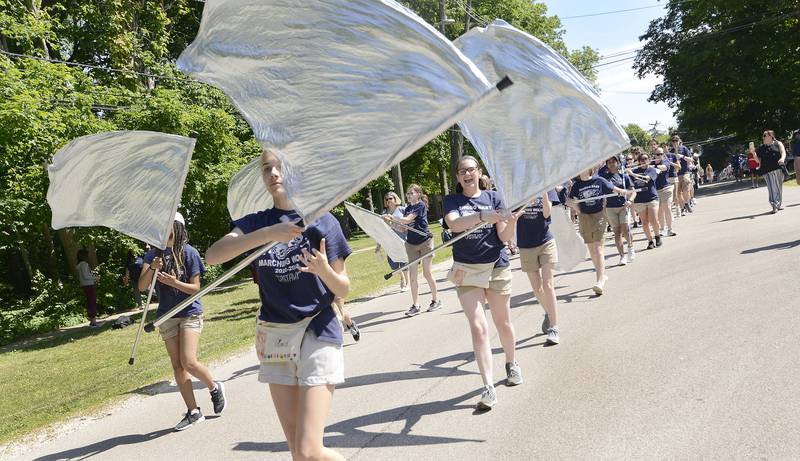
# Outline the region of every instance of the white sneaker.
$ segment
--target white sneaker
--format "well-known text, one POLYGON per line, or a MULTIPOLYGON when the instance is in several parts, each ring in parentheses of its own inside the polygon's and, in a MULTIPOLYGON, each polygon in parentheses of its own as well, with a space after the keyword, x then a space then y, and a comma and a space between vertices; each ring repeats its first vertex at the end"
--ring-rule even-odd
POLYGON ((634 249, 631 245, 631 247, 629 247, 628 256, 628 262, 633 262, 636 256, 636 254, 634 249))
POLYGON ((623 266, 627 265, 628 261, 627 255, 622 254, 624 255, 620 256, 619 265, 621 266, 623 266))
POLYGON ((604 285, 608 278, 607 276, 603 276, 603 278, 599 281, 593 286, 592 285, 592 290, 598 295, 602 295, 604 290, 604 285))
POLYGON ((507 386, 513 386, 518 385, 523 383, 523 379, 522 375, 521 368, 517 362, 506 363, 505 367, 507 375, 507 386))
POLYGON ((548 331, 546 342, 547 344, 554 345, 559 344, 560 340, 559 335, 559 331, 557 326, 552 326, 548 331))
POLYGON ((497 399, 495 390, 494 386, 490 385, 486 385, 484 390, 479 401, 476 406, 478 410, 482 411, 486 411, 491 410, 493 406, 497 403, 497 399))

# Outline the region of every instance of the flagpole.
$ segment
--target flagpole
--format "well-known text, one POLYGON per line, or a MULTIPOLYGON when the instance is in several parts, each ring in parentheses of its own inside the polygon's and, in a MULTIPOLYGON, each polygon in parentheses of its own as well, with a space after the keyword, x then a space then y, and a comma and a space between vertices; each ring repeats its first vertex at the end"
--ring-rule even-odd
POLYGON ((222 283, 230 278, 273 247, 278 242, 269 242, 256 250, 212 282, 193 295, 183 301, 164 314, 153 322, 147 324, 143 329, 148 333, 153 331, 162 324, 198 299, 211 291, 222 283))
MULTIPOLYGON (((396 225, 410 231, 412 231, 424 237, 428 236, 427 234, 413 227, 394 220, 394 217, 392 217, 392 224, 396 225)), ((379 214, 363 208, 350 202, 345 202, 345 203, 377 217, 384 218, 384 216, 379 214)))
POLYGON ((135 357, 138 346, 141 336, 146 320, 146 318, 157 278, 160 269, 156 269, 151 281, 143 311, 139 328, 138 329, 135 341, 132 347, 131 355, 129 359, 129 365, 133 365, 135 361, 135 357))

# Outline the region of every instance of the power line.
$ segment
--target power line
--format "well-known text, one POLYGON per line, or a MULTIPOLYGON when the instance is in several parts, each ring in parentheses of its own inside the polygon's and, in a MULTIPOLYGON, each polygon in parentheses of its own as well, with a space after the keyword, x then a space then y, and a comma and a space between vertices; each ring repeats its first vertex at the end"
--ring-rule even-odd
POLYGON ((563 17, 559 18, 563 20, 591 17, 621 13, 641 10, 668 6, 674 4, 678 4, 690 2, 695 0, 685 0, 681 1, 673 1, 669 3, 663 3, 652 5, 634 8, 602 12, 579 15, 573 16, 563 17))
POLYGON ((137 75, 157 79, 165 79, 188 83, 198 83, 192 80, 170 76, 153 74, 149 73, 130 70, 99 66, 90 64, 80 63, 48 58, 9 52, 4 50, 0 50, 0 54, 3 54, 14 57, 31 59, 53 63, 57 63, 72 66, 111 72, 134 74, 137 75))

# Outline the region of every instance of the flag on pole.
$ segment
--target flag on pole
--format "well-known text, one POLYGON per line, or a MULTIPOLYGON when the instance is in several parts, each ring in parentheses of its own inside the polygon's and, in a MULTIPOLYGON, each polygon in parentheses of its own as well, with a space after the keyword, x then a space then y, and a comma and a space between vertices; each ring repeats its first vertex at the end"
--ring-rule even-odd
MULTIPOLYGON (((284 184, 294 208, 309 223, 406 157, 496 93, 480 71, 452 43, 408 9, 393 0, 339 0, 317 1, 277 0, 207 0, 201 24, 194 42, 181 54, 177 66, 186 73, 225 92, 251 126, 258 142, 281 159, 284 184)), ((260 180, 260 166, 256 159, 232 181, 228 199, 234 201, 232 218, 264 209, 269 203, 263 185, 257 188, 262 198, 253 200, 249 186, 260 180)))
POLYGON ((52 163, 48 166, 49 184, 47 200, 52 212, 52 228, 57 229, 74 226, 105 226, 159 248, 165 248, 182 192, 196 140, 188 137, 145 131, 117 131, 85 136, 71 141, 54 155, 52 163))
POLYGON ((456 40, 455 44, 491 80, 507 75, 514 81, 514 85, 462 120, 460 126, 481 157, 495 184, 509 206, 521 206, 532 197, 551 189, 565 180, 629 147, 629 139, 591 85, 566 59, 536 38, 500 20, 496 20, 486 28, 474 28, 456 40))
POLYGON ((403 263, 408 263, 407 254, 405 248, 405 241, 380 217, 368 211, 349 202, 345 202, 345 207, 361 229, 376 241, 385 250, 387 254, 394 262, 403 263))

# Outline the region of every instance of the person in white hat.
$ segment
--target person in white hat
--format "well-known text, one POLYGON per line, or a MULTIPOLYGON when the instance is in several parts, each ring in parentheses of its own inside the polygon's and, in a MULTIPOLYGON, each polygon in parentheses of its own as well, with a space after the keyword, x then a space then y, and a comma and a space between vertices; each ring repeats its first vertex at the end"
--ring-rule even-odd
MULTIPOLYGON (((205 419, 195 399, 191 376, 195 377, 208 387, 214 412, 218 414, 224 410, 226 403, 223 383, 214 380, 208 368, 197 360, 197 353, 200 337, 203 327, 203 308, 199 298, 189 306, 158 327, 170 358, 177 386, 187 408, 186 412, 180 422, 175 426, 175 430, 179 431, 189 428, 205 419)), ((148 288, 153 278, 157 273, 157 282, 155 286, 159 300, 157 313, 159 317, 190 296, 198 292, 201 287, 201 276, 205 269, 198 251, 188 243, 189 237, 183 217, 180 213, 176 213, 166 250, 154 249, 145 254, 143 267, 138 283, 142 292, 148 288)))

